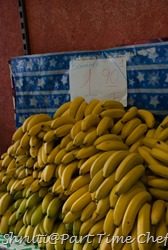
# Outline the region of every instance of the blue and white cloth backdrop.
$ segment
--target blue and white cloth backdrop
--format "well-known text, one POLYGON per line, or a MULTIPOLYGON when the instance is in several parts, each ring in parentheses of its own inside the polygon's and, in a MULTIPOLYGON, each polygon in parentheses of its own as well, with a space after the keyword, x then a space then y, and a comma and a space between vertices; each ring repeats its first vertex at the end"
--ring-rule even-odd
POLYGON ((34 113, 47 113, 52 116, 58 107, 65 102, 70 100, 69 71, 69 65, 71 60, 78 59, 102 59, 123 56, 127 58, 127 71, 128 93, 128 107, 135 105, 139 108, 144 108, 152 111, 160 119, 161 119, 168 114, 168 42, 163 42, 159 43, 152 43, 140 45, 119 47, 105 50, 93 51, 80 51, 57 53, 34 55, 24 56, 11 58, 9 63, 11 75, 14 97, 14 107, 15 111, 16 127, 21 126, 26 117, 27 117, 34 113))

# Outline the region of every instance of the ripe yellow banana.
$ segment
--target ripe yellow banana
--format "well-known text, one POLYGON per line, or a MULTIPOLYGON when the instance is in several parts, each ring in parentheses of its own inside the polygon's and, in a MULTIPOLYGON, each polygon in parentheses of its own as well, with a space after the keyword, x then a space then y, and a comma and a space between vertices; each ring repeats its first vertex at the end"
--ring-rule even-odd
POLYGON ((71 117, 68 115, 64 116, 62 116, 58 117, 52 121, 51 125, 51 129, 54 130, 64 125, 69 124, 75 124, 75 119, 71 117))
POLYGON ((159 140, 157 138, 149 137, 145 136, 142 142, 144 143, 142 144, 150 148, 153 148, 159 140))
POLYGON ((13 199, 11 195, 7 192, 7 193, 4 194, 0 199, 0 215, 3 216, 8 208, 10 207, 13 201, 13 199))
POLYGON ((12 136, 12 143, 16 143, 14 142, 21 140, 24 134, 23 129, 22 131, 22 126, 20 126, 20 127, 16 129, 12 136))
POLYGON ((67 152, 65 149, 66 148, 63 148, 59 150, 55 156, 54 161, 54 163, 58 165, 59 164, 60 164, 64 156, 67 152))
POLYGON ((44 197, 41 203, 42 203, 42 210, 43 214, 46 214, 47 212, 48 207, 49 203, 53 200, 54 196, 52 193, 48 192, 44 197))
POLYGON ((82 222, 80 219, 78 219, 74 221, 72 227, 72 234, 75 236, 79 236, 80 229, 82 222))
MULTIPOLYGON (((164 218, 162 218, 161 222, 157 225, 156 226, 155 232, 155 236, 158 240, 160 238, 163 240, 155 242, 155 245, 154 250, 156 246, 156 249, 164 249, 166 244, 167 247, 166 241, 167 237, 166 239, 167 235, 167 226, 164 218)), ((153 249, 153 246, 152 247, 153 249)))
POLYGON ((48 217, 46 214, 43 221, 43 227, 46 234, 50 235, 52 232, 55 221, 55 218, 48 217))
POLYGON ((114 151, 106 161, 105 163, 104 161, 103 172, 103 176, 106 177, 110 176, 115 169, 116 171, 116 167, 117 169, 119 165, 123 160, 124 159, 129 155, 129 151, 127 150, 117 150, 119 151, 114 151))
POLYGON ((154 201, 152 205, 151 212, 151 223, 152 225, 156 225, 161 222, 161 221, 165 214, 166 204, 164 200, 158 199, 154 201))
POLYGON ((65 124, 61 126, 56 129, 55 130, 54 134, 56 138, 63 137, 70 133, 71 129, 72 129, 73 125, 72 123, 67 123, 69 124, 65 124))
POLYGON ((129 134, 125 141, 126 144, 130 146, 131 145, 134 143, 145 134, 148 128, 147 125, 142 123, 143 124, 140 124, 132 131, 130 135, 129 134))
POLYGON ((168 178, 168 170, 167 166, 166 166, 162 164, 157 160, 150 154, 145 146, 142 146, 138 148, 138 151, 140 154, 144 159, 148 165, 148 167, 151 171, 159 176, 166 178, 168 178))
POLYGON ((137 126, 141 124, 143 122, 138 118, 136 117, 132 119, 125 123, 121 132, 121 137, 122 139, 126 139, 134 130, 137 126))
POLYGON ((91 113, 93 114, 97 114, 98 115, 104 110, 102 106, 101 107, 102 101, 100 100, 95 106, 92 111, 91 113))
POLYGON ((91 177, 90 179, 90 174, 88 173, 89 174, 80 175, 74 178, 74 180, 72 180, 69 186, 71 192, 74 192, 83 186, 90 183, 91 177))
POLYGON ((116 204, 119 197, 116 193, 117 189, 117 187, 118 183, 117 182, 111 190, 109 196, 110 207, 113 208, 114 208, 116 204))
POLYGON ((93 222, 92 221, 90 217, 89 219, 85 220, 81 225, 79 234, 82 236, 87 235, 92 227, 93 227, 95 223, 93 222))
POLYGON ((99 124, 100 120, 99 116, 96 114, 91 114, 87 116, 82 120, 81 127, 82 131, 86 132, 89 128, 97 126, 99 124))
POLYGON ((9 219, 12 214, 12 210, 11 207, 8 207, 8 208, 2 216, 1 218, 0 229, 0 233, 3 235, 7 233, 8 233, 9 228, 9 224, 8 223, 9 219))
POLYGON ((162 149, 164 151, 168 152, 168 146, 167 142, 161 141, 162 140, 157 140, 157 141, 154 146, 155 148, 162 149))
POLYGON ((62 202, 58 197, 54 197, 54 199, 52 199, 48 205, 47 212, 47 216, 50 217, 54 218, 55 216, 55 218, 59 216, 58 215, 60 211, 61 205, 62 207, 62 202))
POLYGON ((71 104, 71 101, 70 101, 63 103, 55 112, 53 116, 53 119, 56 119, 57 117, 61 117, 66 110, 68 110, 71 104))
POLYGON ((105 179, 103 175, 103 171, 101 168, 94 176, 91 180, 89 184, 89 190, 91 193, 96 191, 101 184, 102 184, 105 179))
POLYGON ((116 225, 115 227, 114 220, 114 211, 113 209, 109 209, 109 210, 106 215, 104 221, 103 230, 106 235, 108 235, 108 234, 112 236, 114 232, 116 225))
POLYGON ((142 191, 142 192, 137 193, 132 199, 129 203, 125 211, 125 212, 122 223, 122 233, 124 237, 128 236, 132 229, 138 213, 143 204, 147 203, 145 202, 150 202, 152 198, 150 194, 146 191, 142 191))
POLYGON ((97 146, 99 144, 103 142, 110 141, 118 141, 122 142, 122 141, 121 137, 115 134, 107 134, 103 135, 97 138, 93 144, 93 145, 97 146))
POLYGON ((155 118, 151 111, 143 109, 138 109, 138 113, 137 115, 147 124, 148 128, 153 128, 155 125, 155 118))
POLYGON ((83 145, 88 146, 93 145, 93 144, 98 137, 97 133, 96 128, 94 129, 85 135, 83 142, 83 145))
POLYGON ((86 106, 84 114, 85 116, 86 118, 86 116, 91 114, 94 108, 100 101, 101 100, 95 99, 91 99, 93 100, 89 101, 88 105, 86 106))
POLYGON ((75 118, 77 112, 79 108, 83 101, 85 101, 85 100, 82 96, 78 96, 74 98, 71 103, 69 109, 69 113, 68 113, 70 117, 75 118))
POLYGON ((22 137, 20 141, 20 146, 24 148, 28 147, 29 145, 30 137, 28 133, 29 132, 25 132, 22 137))
POLYGON ((101 169, 104 169, 104 166, 108 160, 115 152, 113 151, 109 151, 105 152, 102 152, 95 160, 92 164, 91 168, 90 169, 90 174, 91 178, 93 178, 97 172, 101 169))
POLYGON ((90 157, 98 153, 100 151, 93 145, 89 146, 85 146, 80 149, 79 150, 76 155, 77 160, 78 159, 82 159, 90 157))
POLYGON ((106 216, 106 215, 110 208, 109 196, 108 195, 104 197, 97 201, 96 211, 95 209, 95 211, 98 216, 103 215, 101 216, 106 216))
POLYGON ((74 161, 70 163, 65 167, 65 169, 63 171, 61 178, 61 185, 64 191, 65 190, 68 188, 68 187, 71 181, 71 179, 73 175, 78 169, 78 161, 74 161))
POLYGON ((75 201, 76 200, 82 195, 88 191, 89 186, 87 183, 86 185, 80 188, 76 191, 70 195, 64 203, 62 207, 62 213, 68 212, 72 206, 72 205, 75 201))
POLYGON ((70 209, 72 213, 75 213, 82 210, 83 208, 84 210, 84 207, 90 203, 92 199, 91 195, 89 191, 88 191, 82 195, 75 201, 74 202, 71 207, 70 209))
POLYGON ((137 222, 137 235, 140 240, 138 242, 138 246, 140 250, 149 249, 149 244, 146 239, 146 236, 147 232, 151 232, 151 205, 147 202, 143 204, 138 213, 137 222))
POLYGON ((114 224, 118 227, 121 223, 123 219, 124 214, 127 207, 130 202, 135 195, 140 192, 146 190, 144 186, 139 182, 138 182, 132 186, 127 192, 119 196, 115 206, 114 209, 114 224))
MULTIPOLYGON (((109 195, 110 192, 115 185, 116 184, 115 177, 115 172, 113 172, 113 173, 103 180, 103 181, 99 186, 96 191, 95 196, 96 199, 99 200, 103 199, 104 198, 108 195, 109 195)), ((118 189, 117 190, 118 192, 118 189)))
POLYGON ((147 182, 148 186, 158 189, 164 189, 168 190, 168 179, 166 178, 161 178, 155 177, 153 178, 148 180, 147 182))
POLYGON ((73 212, 69 211, 67 213, 63 215, 63 223, 65 224, 69 223, 73 223, 75 220, 79 219, 81 215, 81 211, 76 213, 71 213, 73 212))
POLYGON ((155 188, 150 188, 148 189, 149 193, 153 196, 152 197, 159 199, 161 199, 165 201, 168 201, 168 190, 159 189, 155 188))
POLYGON ((47 114, 35 114, 29 121, 27 125, 27 131, 30 132, 31 128, 35 125, 39 123, 50 121, 52 118, 47 114))
POLYGON ((112 118, 108 116, 104 116, 106 117, 103 117, 100 121, 97 126, 97 135, 100 136, 106 133, 106 131, 112 128, 114 124, 114 122, 112 118))
POLYGON ((124 109, 124 107, 122 103, 116 100, 103 100, 101 104, 104 109, 124 109))
POLYGON ((134 118, 134 116, 135 118, 138 112, 138 108, 135 106, 130 107, 128 110, 127 110, 125 114, 121 119, 122 122, 125 123, 134 118))
POLYGON ((47 164, 42 171, 42 174, 41 179, 45 181, 45 182, 49 182, 54 176, 56 167, 57 166, 53 163, 49 164, 47 164))
POLYGON ((122 160, 118 166, 116 170, 115 179, 118 183, 133 167, 135 167, 136 165, 143 164, 143 159, 141 155, 138 154, 140 153, 130 153, 125 156, 125 158, 122 158, 122 160))
POLYGON ((87 102, 85 101, 83 101, 79 107, 76 113, 75 118, 76 121, 83 120, 84 116, 85 116, 84 113, 87 106, 87 102))
POLYGON ((109 140, 111 141, 106 141, 102 142, 97 145, 96 146, 97 149, 100 150, 104 151, 115 150, 128 150, 128 146, 123 142, 121 141, 109 140))
POLYGON ((117 135, 121 134, 122 130, 124 126, 124 123, 122 122, 122 118, 120 119, 115 123, 114 123, 113 127, 112 127, 110 132, 112 133, 110 134, 116 134, 117 135))
POLYGON ((166 164, 167 166, 168 162, 167 152, 168 154, 168 152, 165 151, 161 149, 153 147, 151 150, 151 154, 155 159, 159 160, 162 164, 166 164))
POLYGON ((54 147, 50 153, 47 158, 47 163, 50 163, 48 164, 53 163, 54 163, 54 160, 57 154, 60 150, 60 144, 58 144, 58 145, 54 147))
POLYGON ((13 160, 13 157, 7 154, 2 160, 1 164, 3 168, 7 168, 12 160, 13 160))
POLYGON ((89 202, 83 210, 81 214, 81 218, 80 218, 82 222, 83 222, 90 218, 95 210, 96 210, 96 203, 94 201, 90 201, 92 202, 89 202))
POLYGON ((108 116, 112 118, 113 119, 121 119, 124 115, 126 113, 124 109, 117 108, 115 109, 107 109, 103 111, 100 113, 100 117, 102 118, 106 116, 108 116))
POLYGON ((78 121, 73 125, 73 126, 70 132, 70 136, 72 140, 74 139, 76 135, 80 132, 82 128, 81 129, 82 120, 78 121))
POLYGON ((119 182, 117 186, 117 188, 116 192, 119 196, 120 195, 127 192, 143 175, 145 171, 145 167, 141 164, 139 164, 135 166, 125 174, 125 175, 119 182))
POLYGON ((104 219, 100 220, 98 222, 94 223, 94 224, 89 231, 89 234, 94 235, 103 233, 103 231, 104 219))

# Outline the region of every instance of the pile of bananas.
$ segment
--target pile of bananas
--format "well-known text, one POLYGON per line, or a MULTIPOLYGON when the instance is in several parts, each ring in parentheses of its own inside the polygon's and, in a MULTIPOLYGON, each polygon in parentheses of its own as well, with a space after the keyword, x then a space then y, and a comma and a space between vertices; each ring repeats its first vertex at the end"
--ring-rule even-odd
POLYGON ((0 164, 0 233, 5 234, 11 232, 15 235, 29 240, 33 239, 33 243, 37 243, 41 249, 54 250, 82 250, 98 249, 102 250, 135 249, 163 249, 168 242, 153 240, 159 237, 165 237, 167 233, 168 217, 168 116, 156 127, 155 117, 150 111, 133 107, 126 109, 120 102, 113 100, 107 100, 103 101, 95 99, 87 103, 83 97, 79 96, 72 101, 67 102, 57 109, 53 117, 46 114, 34 114, 27 118, 21 127, 16 130, 12 137, 12 144, 1 157, 0 164), (57 240, 50 237, 54 233, 60 236, 57 240), (118 236, 125 240, 116 241, 111 239, 118 236), (132 241, 127 243, 128 237, 131 237, 132 241), (62 239, 63 235, 67 237, 67 241, 62 239), (86 236, 92 236, 90 242, 86 236), (36 239, 36 235, 40 235, 40 239, 36 239), (151 237, 147 240, 147 233, 151 237))

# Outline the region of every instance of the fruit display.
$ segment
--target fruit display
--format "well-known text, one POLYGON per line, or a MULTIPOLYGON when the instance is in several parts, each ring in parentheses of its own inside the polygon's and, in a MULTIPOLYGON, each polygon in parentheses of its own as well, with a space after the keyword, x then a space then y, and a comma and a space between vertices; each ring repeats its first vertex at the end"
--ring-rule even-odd
POLYGON ((57 109, 53 117, 46 114, 35 114, 28 117, 12 136, 12 142, 5 153, 1 155, 0 166, 0 233, 4 235, 10 232, 19 237, 24 237, 25 242, 37 244, 40 249, 55 250, 82 250, 98 249, 103 250, 138 249, 142 250, 153 249, 166 249, 168 245, 166 237, 168 226, 168 115, 158 125, 154 116, 149 110, 139 109, 134 106, 127 109, 117 100, 102 100, 94 99, 87 103, 83 97, 79 96, 73 100, 65 103, 57 109))

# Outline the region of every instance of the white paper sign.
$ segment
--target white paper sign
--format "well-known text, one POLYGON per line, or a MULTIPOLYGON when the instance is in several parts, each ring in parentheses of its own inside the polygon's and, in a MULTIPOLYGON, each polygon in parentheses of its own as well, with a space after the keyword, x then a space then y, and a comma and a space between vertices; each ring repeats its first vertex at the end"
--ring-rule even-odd
POLYGON ((118 100, 124 104, 124 106, 127 106, 127 87, 126 64, 126 58, 111 58, 107 59, 83 60, 76 60, 70 61, 70 70, 69 74, 70 80, 70 87, 71 101, 77 96, 82 96, 88 101, 94 98, 97 98, 101 100, 108 99, 118 100))

